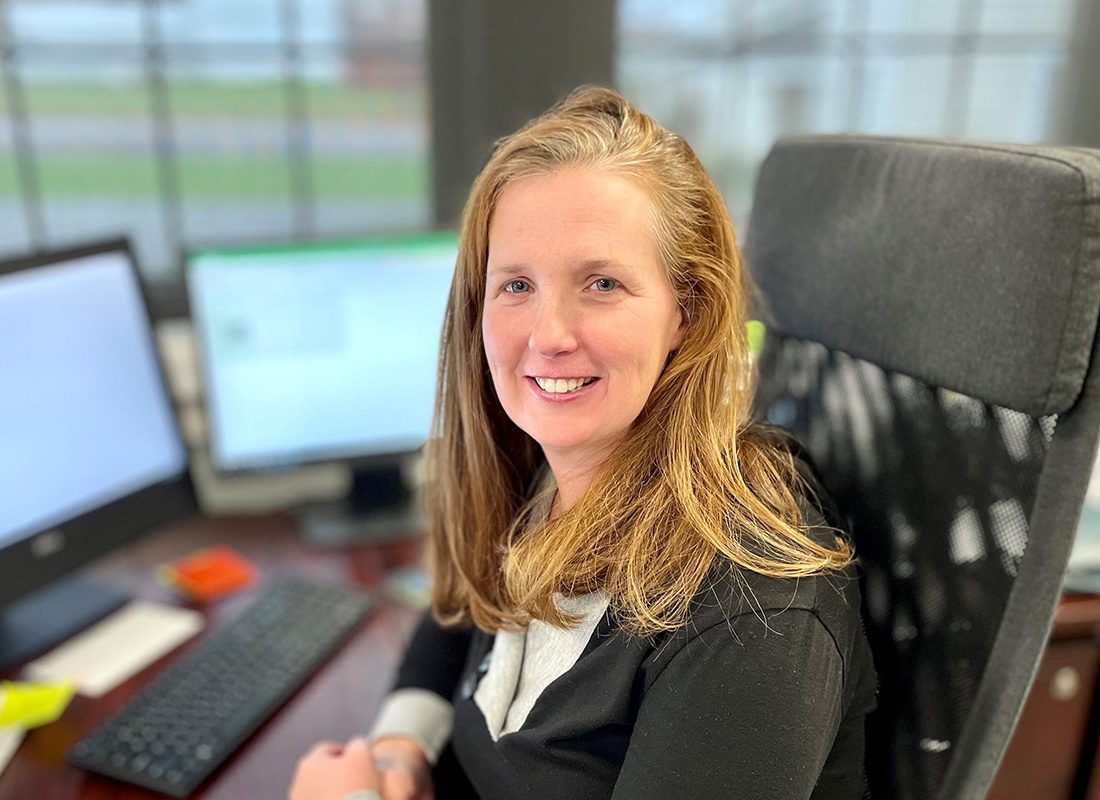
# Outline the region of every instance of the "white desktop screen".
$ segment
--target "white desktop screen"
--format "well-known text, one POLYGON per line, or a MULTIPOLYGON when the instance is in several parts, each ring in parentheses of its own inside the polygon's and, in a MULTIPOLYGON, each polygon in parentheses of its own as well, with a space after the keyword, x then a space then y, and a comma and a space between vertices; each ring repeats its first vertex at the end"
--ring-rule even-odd
POLYGON ((457 239, 448 233, 361 242, 210 250, 193 253, 188 260, 188 282, 192 316, 201 345, 212 462, 221 471, 275 468, 316 461, 406 452, 421 446, 429 433, 434 398, 440 330, 457 253, 457 239))
POLYGON ((154 351, 148 318, 127 252, 118 250, 0 275, 0 547, 68 520, 160 482, 178 477, 187 467, 187 454, 179 436, 154 351))

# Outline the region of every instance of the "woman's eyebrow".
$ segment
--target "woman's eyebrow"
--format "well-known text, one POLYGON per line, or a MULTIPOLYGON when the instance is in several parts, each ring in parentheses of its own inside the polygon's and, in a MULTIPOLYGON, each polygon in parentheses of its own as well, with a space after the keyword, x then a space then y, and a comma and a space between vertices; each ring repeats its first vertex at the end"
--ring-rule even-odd
POLYGON ((596 259, 587 259, 581 262, 576 270, 577 272, 588 271, 595 271, 597 272, 605 270, 634 272, 628 264, 608 258, 598 258, 596 259))
POLYGON ((504 276, 521 274, 527 271, 527 267, 521 264, 507 264, 503 265, 490 265, 487 269, 487 275, 497 275, 504 276))
MULTIPOLYGON (((608 258, 594 258, 592 259, 585 259, 577 263, 572 271, 577 273, 609 270, 620 270, 633 271, 631 267, 625 263, 608 258)), ((488 265, 487 274, 504 276, 521 274, 530 271, 529 265, 512 263, 514 264, 488 265)))

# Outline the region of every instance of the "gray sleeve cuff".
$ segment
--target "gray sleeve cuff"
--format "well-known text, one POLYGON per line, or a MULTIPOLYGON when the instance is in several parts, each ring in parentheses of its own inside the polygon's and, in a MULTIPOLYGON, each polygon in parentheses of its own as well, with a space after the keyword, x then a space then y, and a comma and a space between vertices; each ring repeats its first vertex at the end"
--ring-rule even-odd
POLYGON ((394 691, 386 697, 370 733, 371 740, 387 736, 407 736, 418 742, 424 750, 430 764, 436 763, 450 736, 453 726, 454 712, 452 704, 432 691, 421 689, 410 688, 394 691))

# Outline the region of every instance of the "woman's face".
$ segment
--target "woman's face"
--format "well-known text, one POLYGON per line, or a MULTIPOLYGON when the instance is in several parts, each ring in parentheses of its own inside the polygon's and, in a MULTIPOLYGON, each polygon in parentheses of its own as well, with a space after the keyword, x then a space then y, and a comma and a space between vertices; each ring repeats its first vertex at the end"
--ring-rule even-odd
POLYGON ((641 411, 670 353, 681 341, 686 326, 659 254, 652 230, 651 204, 646 194, 631 180, 610 172, 578 169, 522 179, 508 185, 500 196, 490 224, 486 292, 482 323, 487 360, 498 397, 510 419, 540 444, 550 460, 596 464, 618 443, 641 411))

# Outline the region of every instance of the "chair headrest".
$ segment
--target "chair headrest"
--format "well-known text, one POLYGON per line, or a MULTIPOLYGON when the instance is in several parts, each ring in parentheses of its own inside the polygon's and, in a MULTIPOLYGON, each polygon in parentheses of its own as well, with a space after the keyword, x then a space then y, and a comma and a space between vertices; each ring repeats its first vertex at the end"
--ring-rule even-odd
POLYGON ((1077 401, 1089 363, 1100 302, 1100 151, 1078 148, 1018 146, 858 136, 812 136, 781 139, 766 158, 758 176, 745 252, 751 270, 766 299, 765 319, 780 332, 813 341, 937 385, 1035 416, 1064 412, 1077 401))

